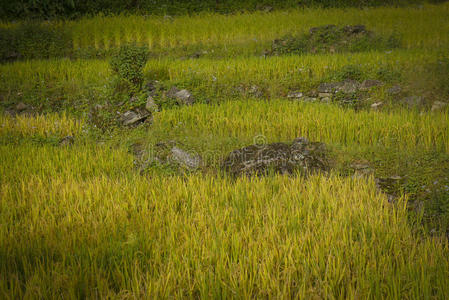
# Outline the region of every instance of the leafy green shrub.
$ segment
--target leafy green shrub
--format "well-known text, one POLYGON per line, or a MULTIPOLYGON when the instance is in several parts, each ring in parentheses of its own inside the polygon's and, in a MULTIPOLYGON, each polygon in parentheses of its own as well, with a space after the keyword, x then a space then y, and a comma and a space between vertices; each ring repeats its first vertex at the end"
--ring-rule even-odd
POLYGON ((143 81, 143 69, 148 59, 148 50, 146 47, 142 47, 134 45, 123 45, 112 58, 110 63, 113 71, 121 79, 135 87, 140 87, 143 81))

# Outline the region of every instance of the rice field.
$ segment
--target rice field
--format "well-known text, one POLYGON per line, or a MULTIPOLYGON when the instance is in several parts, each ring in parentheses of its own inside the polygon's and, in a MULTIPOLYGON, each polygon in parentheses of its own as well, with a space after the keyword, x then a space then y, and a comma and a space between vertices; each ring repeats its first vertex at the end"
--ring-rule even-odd
MULTIPOLYGON (((417 7, 354 9, 309 9, 224 15, 210 14, 171 17, 139 16, 97 16, 52 24, 68 32, 75 50, 90 49, 109 51, 125 43, 136 42, 149 48, 152 54, 144 69, 145 80, 158 80, 166 87, 176 86, 190 90, 197 100, 194 105, 164 108, 153 114, 152 124, 131 128, 118 127, 102 132, 90 124, 92 106, 109 104, 113 96, 108 58, 57 58, 26 60, 0 64, 0 220, 0 299, 104 298, 109 299, 202 298, 258 299, 262 298, 331 299, 447 299, 449 295, 449 191, 430 198, 422 198, 422 185, 449 184, 449 110, 429 111, 433 100, 449 101, 437 88, 442 80, 427 69, 449 50, 449 4, 417 7), (261 141, 265 143, 288 142, 300 136, 325 143, 332 154, 333 170, 328 174, 317 174, 307 177, 276 174, 234 178, 219 171, 221 161, 230 151, 261 141), (387 52, 372 51, 346 54, 310 54, 265 57, 261 53, 277 38, 288 33, 306 32, 311 27, 332 23, 340 25, 361 23, 381 34, 399 33, 403 47, 387 52), (354 109, 333 104, 292 101, 285 98, 290 90, 311 90, 331 78, 347 65, 358 66, 363 80, 386 73, 392 78, 372 95, 373 100, 387 103, 384 110, 354 109), (136 167, 136 159, 130 149, 136 142, 150 147, 158 142, 175 140, 204 158, 207 168, 196 172, 177 172, 154 166, 143 172, 136 167), (395 83, 431 96, 424 109, 411 109, 397 105, 386 91, 395 83), (376 178, 398 175, 407 178, 407 184, 393 203, 376 186, 376 178), (352 177, 348 165, 365 160, 376 170, 366 178, 352 177), (7 110, 21 101, 40 110, 37 114, 9 116, 7 110), (261 97, 238 92, 254 85, 264 91, 261 97), (423 199, 423 210, 413 210, 409 204, 418 199, 423 199), (182 57, 198 50, 207 52, 198 59, 182 57), (60 140, 67 136, 74 136, 74 145, 61 145, 60 140)), ((2 23, 1 28, 12 28, 18 24, 2 23)))

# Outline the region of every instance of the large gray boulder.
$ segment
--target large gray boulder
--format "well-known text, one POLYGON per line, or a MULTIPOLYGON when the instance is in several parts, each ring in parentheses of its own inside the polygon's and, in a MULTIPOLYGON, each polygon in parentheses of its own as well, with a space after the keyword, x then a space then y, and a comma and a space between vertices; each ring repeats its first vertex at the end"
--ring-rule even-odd
POLYGON ((186 168, 194 170, 199 168, 201 164, 201 158, 198 154, 189 152, 175 146, 171 149, 171 159, 176 163, 186 168))
POLYGON ((233 151, 226 157, 222 163, 222 169, 234 176, 247 175, 263 175, 272 171, 276 173, 287 174, 293 174, 298 171, 303 174, 307 174, 322 171, 327 171, 329 167, 328 161, 326 155, 326 148, 324 144, 315 142, 310 142, 305 138, 299 138, 294 140, 292 144, 280 143, 275 143, 263 145, 252 145, 233 151))
POLYGON ((183 149, 181 144, 175 141, 167 141, 165 142, 160 142, 153 145, 152 144, 146 145, 139 143, 132 145, 131 152, 136 156, 135 164, 142 170, 143 170, 154 164, 168 165, 194 171, 201 167, 202 163, 202 159, 201 156, 194 152, 183 149))

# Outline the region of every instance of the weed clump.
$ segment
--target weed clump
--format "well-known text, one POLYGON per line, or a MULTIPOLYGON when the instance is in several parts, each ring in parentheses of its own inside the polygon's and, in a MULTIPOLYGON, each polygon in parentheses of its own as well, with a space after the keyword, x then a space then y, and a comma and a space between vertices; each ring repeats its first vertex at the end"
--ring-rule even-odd
POLYGON ((367 30, 364 25, 349 25, 341 27, 334 25, 327 25, 325 26, 311 28, 308 33, 300 35, 294 35, 290 34, 273 41, 271 49, 267 54, 274 55, 294 54, 315 53, 330 53, 353 52, 360 52, 372 50, 379 51, 392 49, 400 47, 400 39, 394 34, 387 37, 380 36, 371 31, 367 30))
POLYGON ((143 81, 143 69, 148 59, 148 50, 146 47, 142 47, 134 45, 125 45, 119 48, 119 49, 112 58, 110 64, 115 74, 118 75, 119 79, 129 84, 133 87, 140 87, 143 81))

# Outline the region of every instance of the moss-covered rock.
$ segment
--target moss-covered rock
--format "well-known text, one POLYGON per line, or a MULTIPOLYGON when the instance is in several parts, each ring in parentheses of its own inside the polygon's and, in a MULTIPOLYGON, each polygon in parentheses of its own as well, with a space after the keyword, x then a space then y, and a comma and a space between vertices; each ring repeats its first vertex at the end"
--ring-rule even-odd
POLYGON ((329 164, 326 154, 327 150, 323 143, 315 142, 310 142, 304 138, 299 138, 294 140, 292 144, 280 143, 276 143, 260 145, 252 145, 233 151, 226 157, 222 163, 222 169, 234 176, 245 175, 263 175, 272 172, 284 174, 292 174, 299 172, 305 175, 311 173, 329 170, 329 164))

